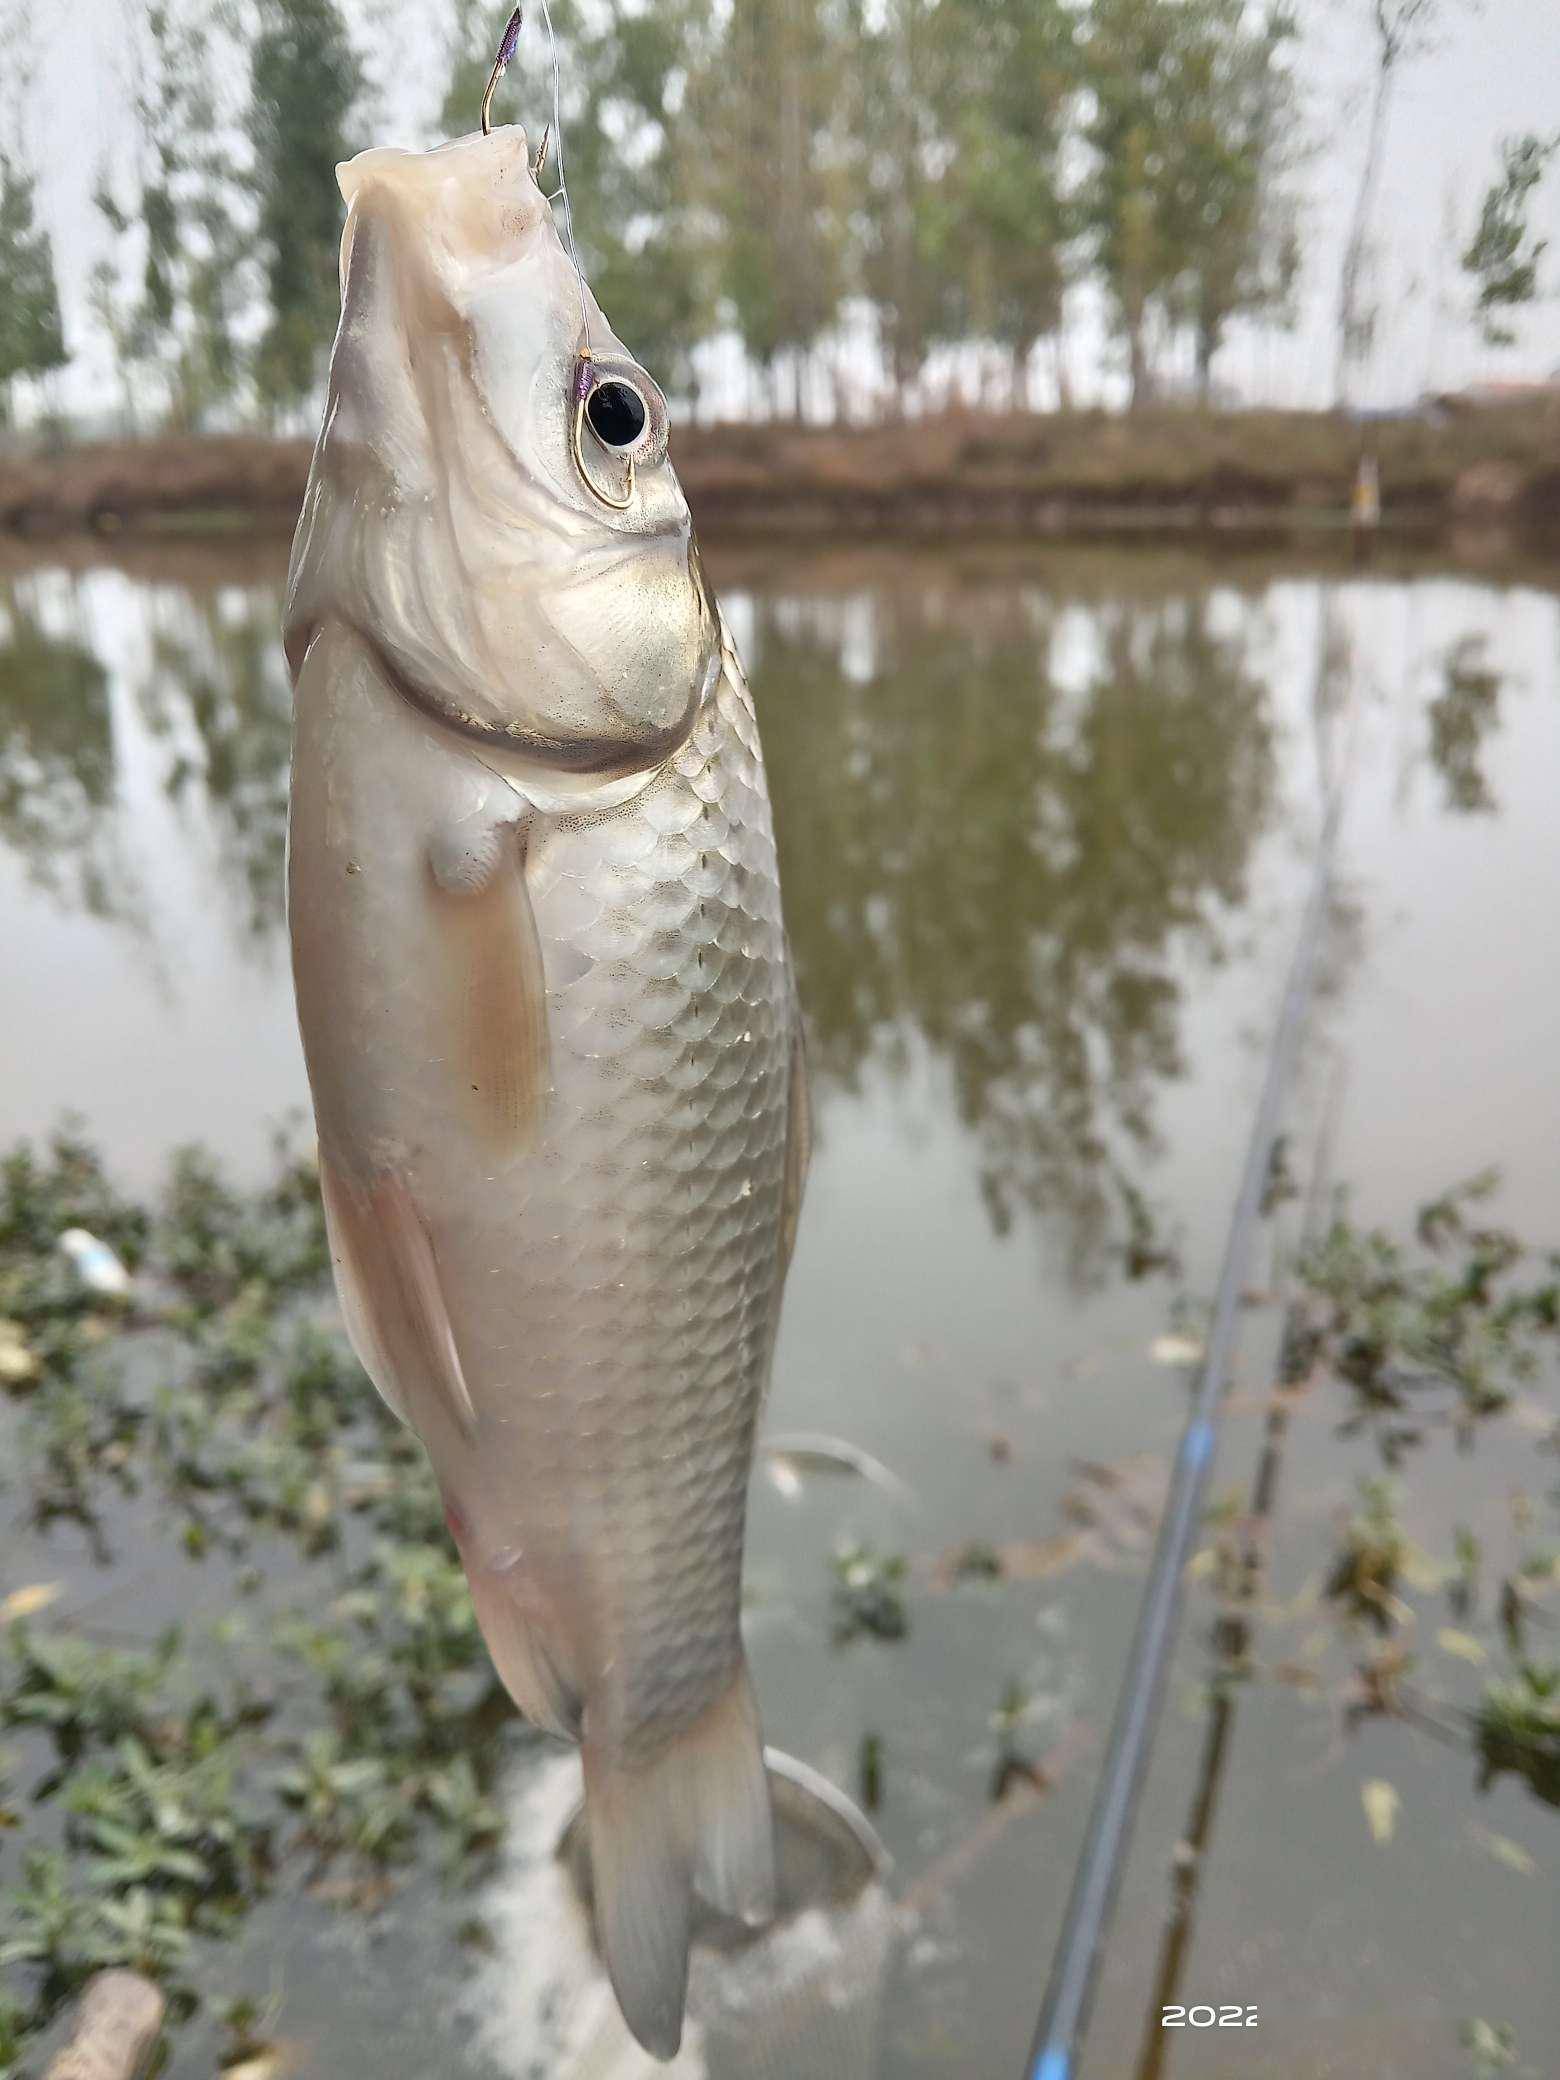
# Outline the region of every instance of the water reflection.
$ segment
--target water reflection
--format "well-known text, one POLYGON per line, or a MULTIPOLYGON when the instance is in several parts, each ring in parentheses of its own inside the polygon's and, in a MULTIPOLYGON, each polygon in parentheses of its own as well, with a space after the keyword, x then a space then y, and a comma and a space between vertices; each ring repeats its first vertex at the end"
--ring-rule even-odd
MULTIPOLYGON (((1500 626, 1449 594, 1431 639, 1408 626, 1428 588, 1289 583, 1244 596, 1184 567, 1121 559, 1045 580, 887 564, 851 589, 728 585, 727 602, 748 652, 765 729, 786 889, 825 1138, 831 1100, 876 1081, 917 1091, 929 1063, 967 1135, 991 1226, 999 1233, 1042 1215, 1075 1282, 1087 1286, 1118 1266, 1147 1275, 1173 1269, 1153 1168, 1214 970, 1259 947, 1249 892, 1259 841, 1282 826, 1298 767, 1322 762, 1332 701, 1357 651, 1362 673, 1435 656, 1438 684, 1426 706, 1411 706, 1412 672, 1394 672, 1411 741, 1429 746, 1450 809, 1489 813, 1502 680, 1512 672, 1500 626)), ((219 567, 138 585, 119 572, 24 577, 0 589, 0 840, 53 902, 145 933, 147 977, 164 991, 226 999, 263 974, 268 1008, 281 927, 290 699, 279 645, 280 571, 261 560, 254 575, 219 567)), ((275 1032, 291 1025, 278 995, 275 1032)))
POLYGON ((0 840, 22 860, 30 881, 64 904, 104 917, 116 908, 117 888, 111 820, 116 775, 107 672, 84 636, 74 599, 63 618, 67 626, 50 632, 29 587, 8 582, 0 586, 4 634, 0 644, 0 840))
POLYGON ((282 927, 291 697, 279 641, 282 607, 280 587, 176 596, 158 616, 152 631, 149 668, 139 689, 140 709, 152 734, 172 748, 164 786, 175 802, 194 802, 212 825, 218 875, 228 892, 233 918, 253 940, 264 942, 282 927))
POLYGON ((790 924, 818 1078, 853 1088, 868 1058, 898 1063, 914 1030, 952 1070, 959 1117, 977 1138, 985 1204, 999 1233, 1025 1208, 1061 1219, 1075 1276, 1098 1273, 1124 1166, 1154 1147, 1156 1090, 1184 1070, 1181 1036, 1186 940, 1210 963, 1224 957, 1226 916, 1242 900, 1250 851, 1271 807, 1275 760, 1268 709, 1241 636, 1220 631, 1208 597, 1099 604, 1080 625, 1037 591, 930 596, 902 589, 874 597, 864 657, 847 616, 759 603, 753 673, 768 746, 790 924))
POLYGON ((1430 756, 1442 780, 1447 808, 1462 814, 1491 813, 1498 806, 1483 769, 1483 754, 1498 725, 1501 676, 1488 666, 1486 642, 1478 635, 1463 636, 1446 652, 1441 665, 1441 689, 1428 706, 1430 756))

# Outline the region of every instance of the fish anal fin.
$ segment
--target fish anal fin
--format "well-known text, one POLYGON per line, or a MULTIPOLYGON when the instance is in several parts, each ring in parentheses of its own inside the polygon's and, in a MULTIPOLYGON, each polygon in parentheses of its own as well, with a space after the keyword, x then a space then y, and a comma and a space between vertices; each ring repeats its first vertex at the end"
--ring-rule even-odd
POLYGON ((465 1433, 475 1426, 475 1412, 443 1291, 432 1239, 404 1179, 397 1172, 381 1172, 363 1192, 353 1188, 322 1148, 320 1161, 323 1195, 340 1297, 354 1349, 395 1414, 424 1433, 424 1413, 433 1402, 465 1433))
POLYGON ((510 820, 438 834, 428 848, 430 896, 439 911, 439 941, 446 954, 446 985, 457 1043, 452 1052, 463 1107, 484 1132, 511 1149, 535 1141, 550 1081, 545 975, 540 941, 525 878, 525 828, 510 820))
POLYGON ((775 1884, 773 1825, 756 1708, 745 1664, 725 1692, 690 1725, 642 1758, 593 1727, 591 1705, 586 1710, 582 1743, 596 1924, 601 1951, 625 2020, 643 2047, 661 2060, 673 2058, 681 2042, 694 1890, 723 1913, 756 1926, 772 1916, 775 1884))
POLYGON ((581 1706, 577 1683, 560 1635, 528 1597, 526 1579, 519 1567, 507 1568, 485 1563, 467 1536, 458 1539, 477 1617, 497 1674, 523 1716, 543 1730, 570 1741, 580 1738, 581 1706))

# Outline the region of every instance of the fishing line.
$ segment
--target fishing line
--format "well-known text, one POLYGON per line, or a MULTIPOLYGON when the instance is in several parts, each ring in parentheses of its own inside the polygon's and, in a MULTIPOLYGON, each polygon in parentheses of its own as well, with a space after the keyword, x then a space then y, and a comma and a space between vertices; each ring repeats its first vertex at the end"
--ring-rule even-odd
MULTIPOLYGON (((1167 1667, 1176 1636, 1185 1576, 1214 1456, 1218 1405, 1229 1373, 1249 1256, 1310 999, 1328 910, 1337 836, 1352 758, 1352 740, 1335 772, 1322 771, 1326 803, 1308 894, 1285 987, 1229 1229, 1204 1359, 1173 1467, 1171 1485, 1097 1791, 1025 2072, 1027 2080, 1073 2080, 1090 2014, 1100 1957, 1109 1928, 1138 1799, 1156 1729, 1167 1667)), ((1320 715, 1328 671, 1323 610, 1312 702, 1320 715)))
POLYGON ((580 300, 583 345, 586 352, 590 350, 590 329, 585 279, 576 247, 571 199, 568 194, 564 141, 559 50, 550 11, 549 0, 540 0, 544 28, 548 37, 552 94, 552 132, 554 137, 557 174, 556 195, 562 197, 565 215, 565 237, 570 260, 576 274, 580 300))
MULTIPOLYGON (((552 114, 531 170, 538 180, 545 162, 551 137, 557 172, 557 185, 549 201, 555 203, 561 196, 564 208, 564 237, 568 257, 576 275, 580 302, 582 352, 590 355, 590 325, 586 283, 575 240, 572 206, 567 184, 559 47, 548 0, 539 0, 549 50, 552 114)), ((523 25, 523 7, 516 5, 508 19, 482 99, 479 123, 483 136, 491 133, 491 109, 495 90, 514 58, 523 25)))

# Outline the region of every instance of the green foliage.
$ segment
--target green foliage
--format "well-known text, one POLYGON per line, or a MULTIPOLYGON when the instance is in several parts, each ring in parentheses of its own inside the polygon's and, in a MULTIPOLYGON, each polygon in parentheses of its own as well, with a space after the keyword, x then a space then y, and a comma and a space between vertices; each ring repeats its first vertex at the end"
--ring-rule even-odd
POLYGON ((854 1544, 841 1547, 830 1559, 834 1580, 832 1594, 835 1644, 844 1645, 863 1636, 888 1641, 902 1640, 909 1631, 909 1617, 903 1594, 909 1566, 903 1554, 880 1554, 869 1547, 854 1544))
POLYGON ((262 403, 277 409, 305 400, 317 380, 335 328, 338 305, 337 258, 340 241, 340 202, 334 167, 355 149, 348 136, 352 112, 363 87, 360 65, 334 0, 261 0, 259 33, 253 46, 248 131, 253 150, 258 240, 269 317, 257 351, 256 384, 262 403))
POLYGON ((1281 307, 1298 264, 1292 223, 1281 185, 1293 97, 1284 58, 1295 27, 1286 9, 1275 5, 1252 23, 1241 0, 1094 0, 1086 19, 1084 62, 1093 108, 1083 130, 1094 160, 1080 199, 1082 218, 1127 344, 1134 402, 1148 391, 1150 324, 1187 317, 1194 325, 1203 382, 1227 321, 1237 313, 1281 307))
POLYGON ((1524 1778, 1536 1795, 1549 1804, 1560 1805, 1560 1662, 1545 1664, 1522 1661, 1511 1678, 1489 1682, 1474 1718, 1485 1784, 1504 1772, 1513 1772, 1524 1778))
POLYGON ((78 1626, 18 1618, 0 1632, 0 1721, 30 1765, 27 1803, 8 1794, 0 1824, 21 1830, 21 1873, 0 1916, 0 2053, 15 2055, 101 1964, 135 1964, 190 2005, 199 1944, 228 1935, 289 1859, 347 1868, 331 1889, 350 1905, 376 1907, 398 1874, 433 1855, 450 1879, 467 1878, 498 1842, 502 1818, 493 1798, 494 1732, 512 1718, 483 1648, 462 1570, 443 1527, 440 1494, 417 1442, 390 1418, 337 1333, 314 1315, 328 1272, 316 1175, 280 1138, 269 1181, 239 1192, 199 1150, 179 1152, 159 1203, 141 1208, 116 1194, 80 1135, 64 1129, 41 1151, 22 1146, 0 1158, 0 1305, 22 1319, 41 1366, 14 1427, 13 1476, 39 1516, 70 1514, 86 1526, 109 1561, 107 1498, 138 1494, 138 1520, 180 1544, 189 1560, 225 1567, 254 1551, 262 1564, 236 1576, 238 1606, 199 1633, 171 1629, 152 1645, 102 1643, 78 1626), (132 1298, 111 1323, 60 1267, 57 1234, 76 1224, 109 1241, 135 1273, 132 1298))
POLYGON ((1327 1595, 1346 1603, 1354 1612, 1384 1631, 1392 1627, 1395 1590, 1410 1548, 1397 1514, 1396 1493, 1389 1481, 1368 1478, 1360 1483, 1361 1506, 1349 1521, 1327 1585, 1327 1595))
POLYGON ((847 81, 840 10, 813 0, 767 0, 731 11, 723 35, 688 82, 688 108, 698 145, 691 172, 694 196, 714 221, 711 258, 747 353, 766 368, 811 346, 835 315, 844 280, 844 188, 831 163, 831 138, 838 128, 847 81))
POLYGON ((19 378, 37 378, 63 366, 67 360, 50 237, 35 219, 35 179, 16 157, 0 151, 0 280, 5 286, 0 301, 0 418, 8 405, 13 383, 19 378))
POLYGON ((1518 1283, 1514 1275, 1530 1255, 1508 1230, 1473 1224, 1470 1210, 1495 1189, 1497 1175, 1485 1172, 1420 1209, 1417 1238, 1432 1260, 1416 1263, 1383 1231, 1362 1232, 1340 1217, 1301 1267, 1308 1289, 1322 1306, 1318 1324, 1328 1360, 1359 1396, 1362 1415, 1382 1419, 1381 1442, 1390 1458, 1418 1433, 1403 1427, 1400 1416, 1427 1392, 1451 1390, 1464 1421, 1491 1413, 1506 1405, 1515 1382, 1533 1376, 1540 1348, 1560 1327, 1560 1280, 1551 1261, 1531 1284, 1518 1283))
POLYGON ((1066 249, 1075 227, 1062 185, 1061 156, 1078 90, 1075 14, 1058 0, 949 0, 894 0, 861 35, 860 63, 848 69, 856 97, 843 105, 855 211, 849 220, 861 252, 854 271, 876 302, 891 368, 900 386, 914 380, 931 345, 972 336, 1003 345, 1020 369, 1034 344, 1058 326, 1067 276, 1066 249))
POLYGON ((194 429, 234 393, 243 369, 237 335, 250 253, 242 167, 235 164, 235 140, 225 119, 222 84, 232 61, 233 26, 216 0, 160 0, 135 16, 130 114, 134 127, 128 198, 123 199, 109 163, 100 170, 95 203, 115 250, 99 264, 95 302, 111 333, 127 385, 135 373, 149 381, 156 404, 175 428, 194 429), (123 281, 119 262, 131 228, 140 228, 138 275, 133 284, 123 281))
POLYGON ((1502 142, 1500 172, 1485 195, 1475 233, 1462 256, 1462 266, 1478 286, 1475 307, 1486 340, 1493 345, 1512 344, 1516 335, 1498 314, 1532 303, 1538 295, 1538 267, 1549 242, 1532 234, 1528 220, 1530 198, 1560 146, 1560 136, 1548 140, 1529 134, 1502 142))

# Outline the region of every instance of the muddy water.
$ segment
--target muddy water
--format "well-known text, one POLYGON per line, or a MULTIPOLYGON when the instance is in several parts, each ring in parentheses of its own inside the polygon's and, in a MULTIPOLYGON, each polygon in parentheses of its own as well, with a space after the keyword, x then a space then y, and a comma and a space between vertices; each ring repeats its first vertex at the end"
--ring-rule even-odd
MULTIPOLYGON (((1533 1241, 1560 1241, 1560 985, 1550 943, 1559 894, 1560 602, 1542 590, 1433 575, 1230 575, 1144 553, 1046 553, 990 565, 888 560, 726 573, 722 591, 759 698, 811 1053, 819 1136, 770 1407, 771 1429, 841 1432, 908 1483, 909 1501, 824 1475, 755 1483, 749 1633, 769 1737, 854 1791, 866 1736, 882 1756, 876 1821, 917 1911, 892 1983, 882 2067, 888 2075, 1016 2075, 1032 2027, 1138 1596, 1157 1462, 1172 1449, 1186 1384, 1161 1339, 1190 1331, 1211 1288, 1319 821, 1324 764, 1348 775, 1338 891, 1289 1155, 1303 1187, 1326 1113, 1330 1169, 1360 1216, 1407 1232, 1420 1200, 1493 1162, 1503 1169, 1499 1216, 1533 1241), (834 1644, 829 1555, 845 1540, 912 1557, 905 1639, 834 1644), (934 1558, 971 1538, 1057 1542, 1023 1582, 943 1587, 934 1558), (989 1813, 997 1710, 1009 1698, 1023 1754, 1050 1758, 1045 1794, 989 1813)), ((1083 2071, 1090 2076, 1458 2076, 1476 2069, 1458 2034, 1474 2017, 1509 2026, 1529 2071, 1549 2073, 1560 2028, 1560 1816, 1508 1776, 1483 1792, 1467 1745, 1394 1720, 1349 1721, 1337 1685, 1370 1646, 1329 1637, 1318 1591, 1339 1513, 1377 1463, 1321 1388, 1289 1426, 1258 1661, 1269 1671, 1311 1659, 1313 1679, 1248 1682, 1209 1770, 1209 1600, 1195 1590, 1083 2071), (1178 1975, 1160 1985, 1175 1847, 1211 1781, 1211 1834, 1178 1975), (1158 1999, 1256 2010, 1254 2025, 1159 2031, 1158 1999), (1400 1799, 1391 1840, 1372 1840, 1361 1787, 1386 1781, 1400 1799)), ((187 571, 25 570, 0 585, 0 894, 9 978, 0 1037, 0 1142, 79 1111, 120 1179, 149 1187, 177 1142, 205 1140, 241 1175, 260 1172, 272 1122, 304 1098, 280 916, 289 710, 276 639, 280 571, 268 550, 187 571)), ((449 1945, 446 1906, 411 1893, 369 1934, 310 1904, 265 1912, 221 1960, 222 1992, 280 1993, 279 2027, 307 2072, 532 2071, 516 1989, 527 1975, 525 1857, 510 1856, 488 1906, 505 1940, 485 1963, 449 1945)), ((1398 1475, 1410 1536, 1443 1557, 1457 1523, 1476 1530, 1490 1561, 1560 1531, 1532 1409, 1459 1448, 1449 1427, 1429 1433, 1398 1475)), ((1301 1219, 1292 1200, 1267 1225, 1216 1487, 1245 1496, 1277 1331, 1271 1290, 1301 1219)), ((1444 1597, 1416 1608, 1418 1675, 1452 1723, 1505 1652, 1483 1613, 1484 1671, 1439 1646, 1444 1597)), ((1560 1415, 1552 1376, 1529 1397, 1560 1415)))

